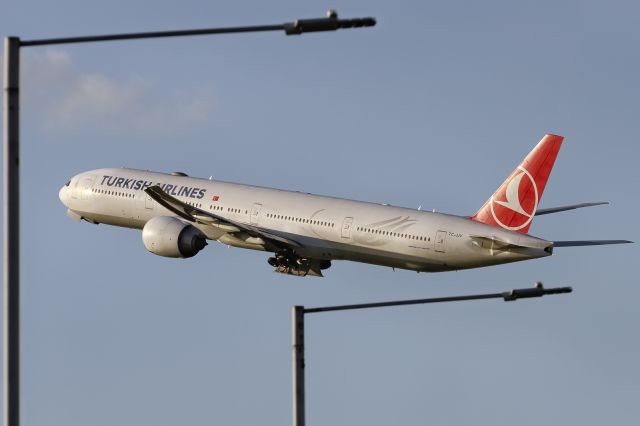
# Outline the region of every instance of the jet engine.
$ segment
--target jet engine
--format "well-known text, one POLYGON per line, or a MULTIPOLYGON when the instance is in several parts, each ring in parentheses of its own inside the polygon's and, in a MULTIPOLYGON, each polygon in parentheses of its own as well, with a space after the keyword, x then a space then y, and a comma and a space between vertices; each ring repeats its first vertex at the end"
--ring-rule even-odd
POLYGON ((176 258, 189 258, 196 254, 207 245, 205 235, 199 230, 193 226, 186 223, 175 217, 161 216, 150 219, 145 225, 142 232, 142 239, 144 244, 148 251, 160 256, 176 258))

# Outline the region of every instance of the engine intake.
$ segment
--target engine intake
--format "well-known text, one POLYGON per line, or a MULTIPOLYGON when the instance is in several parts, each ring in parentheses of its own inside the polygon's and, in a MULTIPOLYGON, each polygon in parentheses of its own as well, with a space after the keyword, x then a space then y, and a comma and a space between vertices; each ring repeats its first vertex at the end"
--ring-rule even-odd
POLYGON ((199 230, 193 226, 186 223, 175 217, 160 216, 150 219, 145 225, 142 232, 142 239, 144 244, 148 251, 160 256, 176 258, 188 258, 193 256, 203 249, 207 244, 205 235, 199 230))

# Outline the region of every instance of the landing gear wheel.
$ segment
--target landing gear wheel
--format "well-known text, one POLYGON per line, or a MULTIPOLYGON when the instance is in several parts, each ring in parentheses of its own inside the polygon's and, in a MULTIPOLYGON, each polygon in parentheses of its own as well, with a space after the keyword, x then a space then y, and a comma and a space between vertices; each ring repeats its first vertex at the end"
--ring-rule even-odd
POLYGON ((282 250, 284 251, 276 252, 274 257, 268 257, 267 262, 274 267, 276 272, 290 275, 299 276, 313 275, 314 276, 322 276, 321 270, 328 269, 331 265, 331 260, 322 260, 303 257, 290 250, 282 250))

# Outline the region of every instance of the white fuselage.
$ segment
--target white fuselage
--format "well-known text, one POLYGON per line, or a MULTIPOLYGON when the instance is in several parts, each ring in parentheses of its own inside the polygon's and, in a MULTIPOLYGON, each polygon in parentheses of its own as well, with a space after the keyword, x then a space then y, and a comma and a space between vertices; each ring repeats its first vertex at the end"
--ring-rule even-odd
MULTIPOLYGON (((551 254, 552 243, 526 235, 476 222, 464 217, 385 205, 275 189, 124 168, 109 168, 90 171, 74 176, 68 185, 60 189, 60 198, 71 216, 93 222, 140 229, 154 216, 176 216, 148 196, 143 189, 159 183, 165 192, 184 202, 235 222, 249 224, 298 242, 297 254, 315 259, 355 261, 419 271, 445 271, 485 266, 547 256, 551 254), (503 245, 499 248, 491 239, 499 239, 503 245)), ((205 226, 192 223, 210 239, 233 246, 262 250, 268 249, 259 238, 230 233, 222 227, 205 226)))

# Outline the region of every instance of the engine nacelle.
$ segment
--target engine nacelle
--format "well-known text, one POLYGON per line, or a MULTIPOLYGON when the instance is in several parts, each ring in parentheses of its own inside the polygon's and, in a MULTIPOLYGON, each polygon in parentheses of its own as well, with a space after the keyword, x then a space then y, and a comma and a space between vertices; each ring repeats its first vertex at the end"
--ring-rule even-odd
POLYGON ((160 256, 176 258, 188 258, 193 256, 206 246, 207 244, 205 235, 195 227, 186 223, 175 217, 161 216, 150 219, 145 225, 142 232, 142 239, 144 244, 148 251, 160 256))

